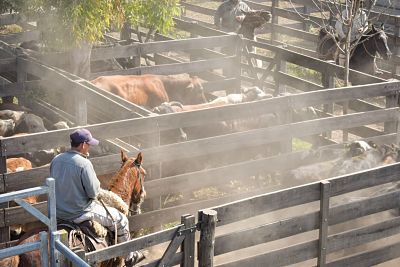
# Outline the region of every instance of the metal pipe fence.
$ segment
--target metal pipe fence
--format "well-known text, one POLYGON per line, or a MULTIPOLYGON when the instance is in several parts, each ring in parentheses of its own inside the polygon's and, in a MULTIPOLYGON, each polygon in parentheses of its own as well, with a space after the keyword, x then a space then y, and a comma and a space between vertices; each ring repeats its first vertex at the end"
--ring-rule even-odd
POLYGON ((46 185, 7 193, 0 195, 0 203, 14 201, 42 222, 47 225, 50 233, 44 232, 39 232, 40 239, 39 241, 31 242, 0 250, 0 259, 3 258, 10 257, 36 250, 40 250, 41 262, 42 267, 52 266, 59 266, 58 255, 58 251, 61 253, 76 266, 81 267, 89 267, 90 265, 80 258, 59 240, 59 234, 57 230, 56 209, 55 180, 52 178, 46 178, 46 185), (30 204, 23 199, 30 196, 40 195, 43 194, 48 194, 48 216, 46 216, 30 204))

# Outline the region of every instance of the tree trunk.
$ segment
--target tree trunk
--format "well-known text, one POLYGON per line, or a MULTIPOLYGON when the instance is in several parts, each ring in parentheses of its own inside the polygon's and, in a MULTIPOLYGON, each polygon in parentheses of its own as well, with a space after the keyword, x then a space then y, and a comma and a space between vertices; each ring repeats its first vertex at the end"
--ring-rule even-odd
POLYGON ((80 46, 70 50, 68 61, 69 63, 67 68, 68 68, 70 72, 80 77, 85 79, 89 79, 91 73, 90 66, 90 61, 92 45, 88 43, 84 42, 82 42, 80 46))

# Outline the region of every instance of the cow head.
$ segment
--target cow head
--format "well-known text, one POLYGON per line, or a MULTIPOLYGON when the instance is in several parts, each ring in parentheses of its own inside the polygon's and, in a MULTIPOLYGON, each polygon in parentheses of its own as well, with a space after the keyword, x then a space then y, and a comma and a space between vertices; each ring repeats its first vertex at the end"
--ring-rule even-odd
POLYGON ((203 87, 201 83, 201 80, 196 76, 190 77, 190 81, 185 91, 186 93, 186 100, 185 102, 193 104, 206 103, 207 101, 206 97, 205 96, 203 87))
POLYGON ((6 120, 0 120, 0 136, 9 136, 13 134, 15 129, 15 124, 13 120, 12 119, 8 119, 6 120))

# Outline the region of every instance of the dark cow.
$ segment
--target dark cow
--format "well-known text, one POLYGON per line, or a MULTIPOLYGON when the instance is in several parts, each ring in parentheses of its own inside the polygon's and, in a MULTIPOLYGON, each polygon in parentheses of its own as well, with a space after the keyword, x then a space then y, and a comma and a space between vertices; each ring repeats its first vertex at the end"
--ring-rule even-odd
POLYGON ((42 118, 34 114, 28 114, 24 113, 21 117, 21 119, 16 123, 15 132, 18 133, 36 133, 43 132, 47 131, 47 130, 44 125, 42 118))

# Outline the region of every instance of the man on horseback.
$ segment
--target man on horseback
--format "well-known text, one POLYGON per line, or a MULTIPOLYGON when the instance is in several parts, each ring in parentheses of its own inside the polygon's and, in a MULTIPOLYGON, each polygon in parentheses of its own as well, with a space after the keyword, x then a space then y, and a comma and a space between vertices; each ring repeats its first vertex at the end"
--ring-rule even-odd
MULTIPOLYGON (((90 146, 95 146, 99 144, 99 141, 92 137, 91 133, 86 129, 79 129, 70 134, 71 149, 55 157, 52 161, 50 167, 50 176, 55 178, 55 182, 57 218, 63 220, 79 224, 85 221, 91 220, 99 223, 112 231, 117 230, 117 239, 118 243, 124 242, 130 240, 129 222, 126 216, 114 208, 108 207, 107 209, 94 200, 99 193, 100 187, 100 183, 95 172, 92 164, 88 158, 90 146)), ((125 265, 129 267, 134 265, 145 258, 141 251, 134 251, 125 256, 125 265)))
POLYGON ((367 31, 368 27, 368 18, 366 12, 363 10, 364 6, 364 0, 347 0, 345 7, 342 11, 338 16, 335 26, 336 32, 338 34, 339 40, 343 43, 345 40, 349 29, 351 25, 350 44, 357 40, 359 40, 362 35, 367 31), (352 17, 349 16, 352 14, 352 17))
POLYGON ((245 3, 240 0, 226 0, 218 7, 214 16, 214 23, 217 27, 223 31, 232 32, 237 32, 241 24, 241 22, 244 18, 244 13, 242 11, 247 12, 251 10, 249 6, 245 3))

